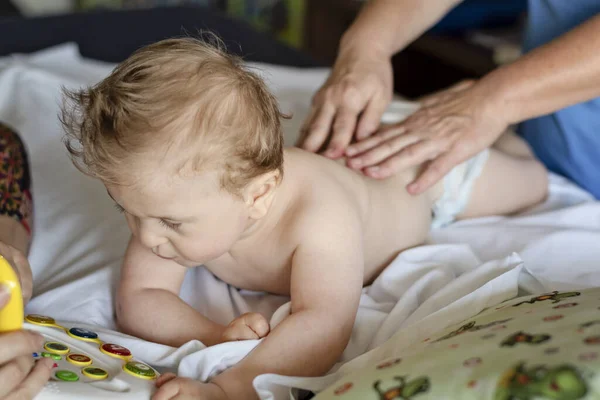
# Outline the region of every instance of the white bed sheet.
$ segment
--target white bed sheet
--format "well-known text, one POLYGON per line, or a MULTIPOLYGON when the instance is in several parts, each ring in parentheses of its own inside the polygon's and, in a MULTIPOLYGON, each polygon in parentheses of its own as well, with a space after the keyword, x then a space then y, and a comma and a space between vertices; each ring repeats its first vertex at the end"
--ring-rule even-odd
MULTIPOLYGON (((449 325, 470 317, 485 308, 516 295, 518 291, 525 293, 600 286, 597 264, 600 257, 600 205, 588 194, 561 178, 552 175, 549 201, 534 210, 515 217, 493 217, 461 222, 431 234, 428 244, 402 253, 370 287, 364 289, 356 325, 351 341, 334 373, 322 378, 309 379, 265 375, 255 379, 255 387, 263 399, 290 398, 290 387, 319 390, 341 375, 369 363, 409 351, 411 344, 449 325)), ((177 349, 144 341, 114 332, 113 298, 119 267, 129 234, 125 223, 100 183, 84 176, 71 165, 60 139, 62 135, 57 118, 61 86, 72 88, 95 83, 111 71, 112 65, 81 59, 75 45, 68 44, 27 56, 14 56, 0 60, 0 118, 20 131, 28 147, 31 161, 35 207, 35 236, 30 256, 35 279, 35 297, 27 307, 27 312, 51 315, 57 319, 99 326, 94 329, 128 347, 138 356, 161 369, 177 370, 181 375, 203 379, 226 368, 245 356, 259 341, 235 342, 207 348, 195 340, 177 349)), ((201 312, 218 322, 227 323, 236 315, 251 310, 270 316, 274 325, 288 313, 288 298, 238 291, 229 287, 200 267, 189 271, 181 296, 201 312)), ((307 70, 258 65, 278 97, 284 111, 294 113, 294 119, 285 122, 286 142, 292 144, 307 109, 311 95, 325 79, 328 71, 323 69, 307 70)), ((406 112, 413 107, 410 103, 394 103, 394 113, 406 112)))

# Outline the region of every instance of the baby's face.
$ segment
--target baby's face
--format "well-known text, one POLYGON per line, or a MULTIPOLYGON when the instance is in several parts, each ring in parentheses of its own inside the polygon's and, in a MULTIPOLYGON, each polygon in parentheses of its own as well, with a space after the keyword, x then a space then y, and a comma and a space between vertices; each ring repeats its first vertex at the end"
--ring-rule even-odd
POLYGON ((250 221, 247 208, 242 200, 219 188, 218 176, 209 173, 194 177, 170 179, 158 176, 148 183, 135 188, 111 185, 106 185, 108 193, 116 203, 117 208, 124 213, 131 231, 143 245, 160 257, 171 259, 181 265, 191 267, 206 263, 223 255, 242 237, 250 221))

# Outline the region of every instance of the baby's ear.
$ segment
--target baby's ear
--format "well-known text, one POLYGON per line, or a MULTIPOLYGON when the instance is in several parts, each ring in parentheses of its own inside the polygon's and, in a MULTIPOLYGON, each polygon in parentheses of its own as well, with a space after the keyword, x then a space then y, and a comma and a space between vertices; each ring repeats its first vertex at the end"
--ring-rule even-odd
POLYGON ((272 202, 274 192, 280 181, 280 170, 275 170, 256 177, 248 184, 244 190, 244 197, 245 203, 250 207, 250 218, 259 219, 265 216, 272 202))

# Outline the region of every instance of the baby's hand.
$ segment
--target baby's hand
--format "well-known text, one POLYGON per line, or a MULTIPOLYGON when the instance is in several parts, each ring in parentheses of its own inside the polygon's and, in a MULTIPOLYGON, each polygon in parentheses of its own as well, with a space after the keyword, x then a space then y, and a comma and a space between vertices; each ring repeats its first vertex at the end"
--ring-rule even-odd
POLYGON ((270 330, 270 326, 268 322, 261 314, 255 313, 246 313, 233 320, 226 328, 223 333, 221 338, 221 342, 258 339, 266 337, 270 330))
POLYGON ((208 400, 227 400, 227 396, 223 390, 217 385, 212 383, 204 383, 187 378, 181 378, 172 373, 168 373, 160 376, 157 380, 156 385, 158 389, 151 400, 185 400, 189 399, 208 400))

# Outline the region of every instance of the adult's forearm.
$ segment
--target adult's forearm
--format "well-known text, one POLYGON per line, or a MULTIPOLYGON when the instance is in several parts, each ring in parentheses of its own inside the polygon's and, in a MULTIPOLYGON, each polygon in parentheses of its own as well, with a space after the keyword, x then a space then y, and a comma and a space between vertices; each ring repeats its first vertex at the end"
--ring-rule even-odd
POLYGON ((462 0, 370 0, 365 6, 355 21, 343 36, 340 45, 340 57, 348 53, 358 53, 367 55, 374 51, 390 57, 405 47, 438 21, 452 8, 462 0))
POLYGON ((199 340, 208 346, 219 343, 225 327, 213 322, 199 313, 173 293, 160 289, 142 289, 119 296, 117 306, 117 318, 120 328, 130 334, 144 339, 177 347, 191 340, 199 340))
POLYGON ((516 123, 553 112, 568 106, 600 96, 600 34, 600 15, 597 15, 573 30, 549 43, 534 50, 511 64, 502 67, 489 74, 477 84, 484 93, 492 93, 499 110, 509 119, 508 123, 516 123))

